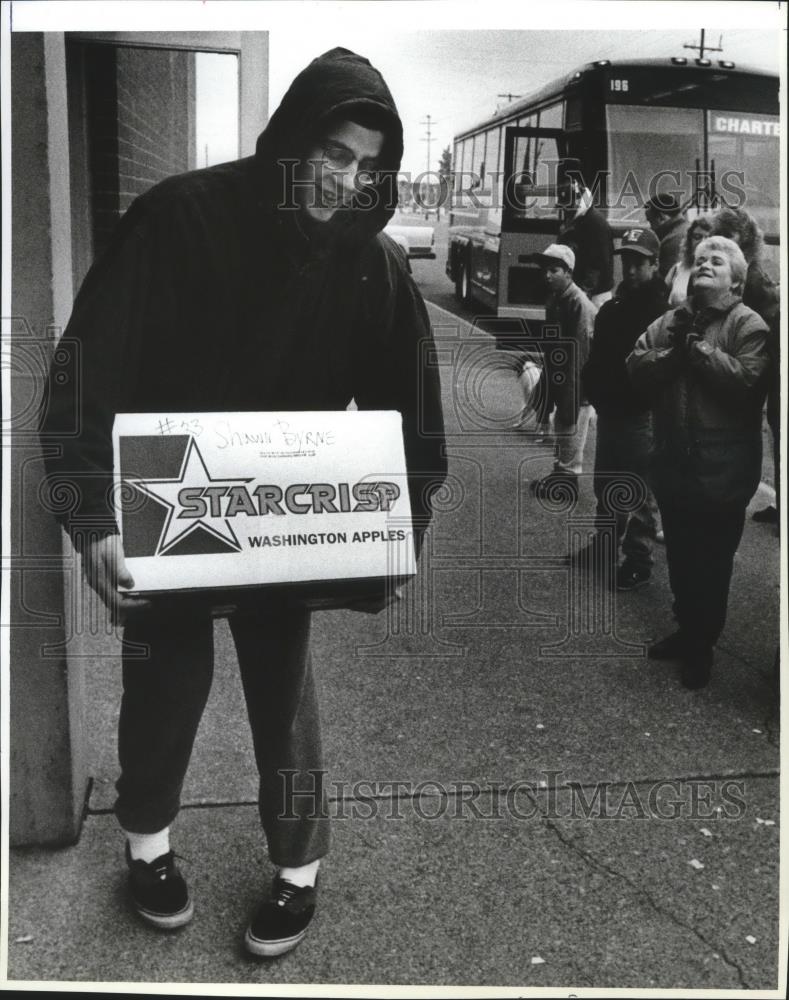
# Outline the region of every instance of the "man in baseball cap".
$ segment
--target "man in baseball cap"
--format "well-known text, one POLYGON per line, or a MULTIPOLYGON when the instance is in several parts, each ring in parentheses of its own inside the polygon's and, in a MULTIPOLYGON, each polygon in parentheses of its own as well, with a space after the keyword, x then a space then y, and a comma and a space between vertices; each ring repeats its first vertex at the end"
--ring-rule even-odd
POLYGON ((658 273, 659 239, 650 228, 638 227, 626 231, 615 253, 621 255, 623 279, 612 299, 604 304, 597 315, 589 357, 582 373, 584 391, 597 412, 597 438, 593 489, 597 498, 596 531, 581 561, 605 574, 605 582, 622 591, 638 589, 649 581, 653 562, 652 542, 657 530, 657 507, 647 481, 648 458, 651 446, 651 425, 649 401, 632 389, 624 362, 640 335, 667 307, 667 287, 658 273), (618 495, 633 495, 635 509, 631 512, 613 507, 608 500, 618 495), (611 550, 602 540, 612 524, 615 532, 612 561, 611 550), (614 574, 620 545, 624 558, 614 574))
POLYGON ((575 255, 572 249, 568 246, 560 244, 551 244, 544 251, 531 255, 532 259, 542 266, 548 267, 555 264, 557 261, 563 265, 567 272, 572 276, 575 266, 575 255))
POLYGON ((630 252, 657 259, 660 251, 660 241, 651 228, 633 228, 628 230, 623 234, 620 247, 615 250, 614 254, 623 254, 630 252))
POLYGON ((546 305, 546 326, 558 331, 560 340, 551 342, 544 355, 546 405, 543 420, 555 406, 554 427, 556 442, 554 470, 549 476, 532 484, 534 494, 550 492, 557 476, 577 493, 577 477, 582 470, 583 454, 591 413, 581 396, 580 373, 588 355, 596 309, 587 296, 574 282, 575 253, 565 244, 552 244, 532 257, 539 264, 549 295, 546 305))

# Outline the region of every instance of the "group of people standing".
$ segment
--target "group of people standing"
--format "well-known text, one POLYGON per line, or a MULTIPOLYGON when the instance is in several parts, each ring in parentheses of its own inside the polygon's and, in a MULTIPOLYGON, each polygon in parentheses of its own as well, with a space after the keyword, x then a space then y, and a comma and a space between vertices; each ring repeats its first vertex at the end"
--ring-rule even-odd
MULTIPOLYGON (((762 236, 754 219, 743 209, 728 207, 688 220, 674 195, 657 195, 644 205, 648 225, 629 228, 615 250, 611 230, 582 184, 574 183, 572 217, 555 242, 535 256, 547 285, 546 327, 558 329, 562 350, 545 340, 543 377, 535 404, 538 440, 555 440, 555 462, 551 474, 530 484, 535 496, 548 495, 559 486, 577 496, 586 439, 592 416, 596 414, 596 449, 593 483, 597 502, 595 532, 588 546, 571 557, 606 576, 606 583, 626 592, 647 584, 652 573, 654 540, 664 541, 678 631, 649 647, 650 658, 679 660, 683 685, 694 690, 710 682, 714 647, 724 627, 734 558, 743 531, 746 507, 759 485, 762 466, 762 415, 765 402, 774 445, 776 496, 779 482, 779 291, 762 266, 762 236), (622 281, 613 291, 613 255, 621 256, 622 281)), ((756 521, 778 523, 778 502, 753 514, 756 521)))

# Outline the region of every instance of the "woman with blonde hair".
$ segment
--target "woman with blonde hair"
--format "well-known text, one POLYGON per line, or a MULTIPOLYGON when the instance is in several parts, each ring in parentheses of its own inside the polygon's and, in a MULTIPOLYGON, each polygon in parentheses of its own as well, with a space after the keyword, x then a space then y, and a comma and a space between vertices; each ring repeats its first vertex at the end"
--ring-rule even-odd
POLYGON ((724 627, 734 558, 742 534, 746 507, 760 482, 762 456, 761 421, 769 368, 768 329, 761 317, 741 301, 748 267, 738 244, 721 236, 704 239, 695 250, 692 295, 683 305, 664 314, 645 330, 626 363, 635 388, 651 396, 654 408, 654 441, 652 483, 662 516, 670 583, 679 630, 649 648, 650 659, 680 659, 682 683, 689 688, 701 688, 709 682, 715 644, 724 627))

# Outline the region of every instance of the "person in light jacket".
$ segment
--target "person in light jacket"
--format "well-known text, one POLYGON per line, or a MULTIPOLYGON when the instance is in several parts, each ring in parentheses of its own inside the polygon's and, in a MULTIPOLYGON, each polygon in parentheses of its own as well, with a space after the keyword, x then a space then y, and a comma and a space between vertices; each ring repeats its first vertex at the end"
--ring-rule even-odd
POLYGON ((649 647, 650 658, 681 660, 681 682, 690 689, 703 687, 710 681, 714 647, 724 627, 734 558, 742 534, 746 507, 759 484, 762 458, 761 418, 769 372, 768 330, 760 316, 741 302, 748 266, 737 244, 723 237, 712 237, 699 243, 694 260, 692 299, 653 322, 637 342, 626 364, 635 388, 650 396, 655 410, 652 480, 662 517, 670 581, 679 631, 649 647))
POLYGON ((554 470, 547 476, 532 482, 530 488, 534 495, 549 496, 559 482, 577 497, 578 493, 578 478, 583 469, 584 451, 593 409, 584 398, 581 380, 581 371, 588 357, 597 309, 573 280, 575 257, 573 251, 564 244, 552 244, 540 253, 532 256, 540 266, 543 279, 549 291, 546 307, 546 329, 552 328, 558 339, 545 342, 544 363, 549 411, 555 404, 554 429, 556 436, 554 470))

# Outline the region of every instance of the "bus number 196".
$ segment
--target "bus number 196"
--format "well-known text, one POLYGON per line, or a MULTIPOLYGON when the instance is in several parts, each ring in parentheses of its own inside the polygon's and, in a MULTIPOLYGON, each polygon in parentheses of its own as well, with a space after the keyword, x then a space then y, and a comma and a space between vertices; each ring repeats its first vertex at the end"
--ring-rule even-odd
POLYGON ((613 91, 625 92, 629 91, 628 80, 624 79, 610 79, 610 86, 613 91))

